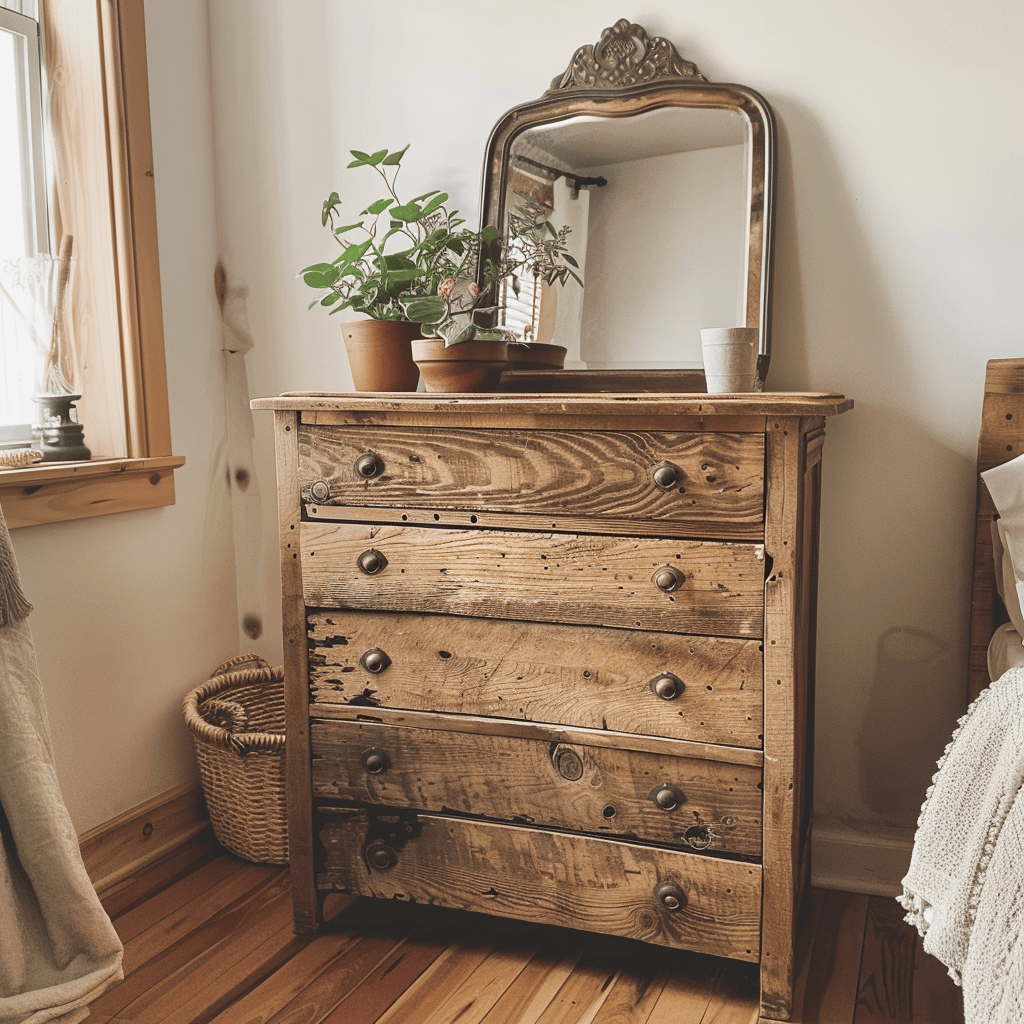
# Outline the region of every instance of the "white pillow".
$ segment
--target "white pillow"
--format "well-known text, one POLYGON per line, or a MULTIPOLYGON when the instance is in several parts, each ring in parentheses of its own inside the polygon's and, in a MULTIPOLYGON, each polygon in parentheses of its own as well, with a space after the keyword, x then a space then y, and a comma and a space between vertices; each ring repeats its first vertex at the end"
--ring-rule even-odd
POLYGON ((1024 636, 1024 617, 1021 613, 1021 606, 1024 602, 1024 456, 1020 456, 981 474, 999 514, 996 525, 1003 556, 996 564, 997 581, 1002 576, 1002 597, 1016 629, 1024 636))
POLYGON ((1001 518, 992 521, 991 527, 996 589, 1005 606, 1014 630, 1024 638, 1024 614, 1017 588, 1013 563, 1006 546, 1004 535, 1005 528, 1001 518))

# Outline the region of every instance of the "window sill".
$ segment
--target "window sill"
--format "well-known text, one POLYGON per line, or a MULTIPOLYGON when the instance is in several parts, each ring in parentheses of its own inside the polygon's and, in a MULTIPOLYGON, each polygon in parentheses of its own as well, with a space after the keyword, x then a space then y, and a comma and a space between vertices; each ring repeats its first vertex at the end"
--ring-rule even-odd
POLYGON ((0 471, 0 504, 8 529, 77 519, 134 510, 172 505, 175 501, 173 471, 185 464, 185 457, 166 456, 149 458, 98 459, 84 462, 39 464, 25 468, 0 471))

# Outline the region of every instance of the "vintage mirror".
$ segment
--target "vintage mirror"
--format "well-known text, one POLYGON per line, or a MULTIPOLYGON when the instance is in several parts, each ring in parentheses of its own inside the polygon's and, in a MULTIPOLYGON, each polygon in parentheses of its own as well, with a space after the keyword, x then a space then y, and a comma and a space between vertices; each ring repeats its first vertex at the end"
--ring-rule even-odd
MULTIPOLYGON (((509 110, 492 130, 485 157, 481 208, 482 222, 507 230, 509 214, 529 203, 556 228, 569 225, 569 250, 578 263, 585 287, 524 283, 519 296, 507 295, 501 319, 534 342, 552 342, 567 347, 566 368, 551 387, 560 390, 703 391, 700 328, 754 326, 759 334, 758 378, 763 385, 769 366, 775 132, 772 113, 763 97, 741 85, 711 83, 669 43, 624 19, 604 31, 597 43, 578 48, 567 69, 540 98, 509 110)), ((545 383, 523 374, 524 388, 545 383)))

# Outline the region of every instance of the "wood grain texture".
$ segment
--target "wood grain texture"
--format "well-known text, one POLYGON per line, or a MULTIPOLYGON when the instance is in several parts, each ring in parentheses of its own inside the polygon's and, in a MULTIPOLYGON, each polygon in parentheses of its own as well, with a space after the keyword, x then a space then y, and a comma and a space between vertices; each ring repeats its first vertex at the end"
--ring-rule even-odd
POLYGON ((281 412, 276 415, 275 432, 282 589, 283 660, 285 673, 286 773, 289 846, 296 931, 300 934, 313 934, 321 924, 321 905, 315 887, 312 864, 313 848, 308 708, 307 651, 305 636, 305 610, 303 600, 302 561, 299 557, 300 511, 293 497, 297 490, 297 423, 295 414, 281 412))
MULTIPOLYGON (((967 701, 973 701, 990 682, 987 666, 987 647, 996 628, 1009 618, 995 588, 995 574, 990 527, 997 513, 980 475, 977 482, 974 561, 971 604, 967 701)), ((988 361, 979 437, 977 469, 979 473, 1011 460, 1024 452, 1024 359, 1001 359, 988 361)))
POLYGON ((336 799, 411 810, 466 814, 614 837, 644 840, 699 851, 708 850, 755 857, 761 853, 761 771, 754 767, 724 764, 705 759, 664 756, 621 748, 549 743, 543 736, 533 739, 416 729, 366 723, 316 722, 312 723, 313 789, 316 799, 336 799), (661 786, 672 786, 674 805, 667 812, 651 796, 661 786), (375 774, 367 770, 363 758, 370 749, 382 757, 387 767, 375 774))
POLYGON ((520 719, 760 748, 763 723, 763 668, 760 642, 587 627, 455 618, 434 615, 309 609, 307 613, 310 698, 313 703, 366 705, 520 719), (686 690, 670 700, 659 698, 648 684, 666 671, 682 680, 686 690), (359 661, 372 647, 383 650, 391 662, 383 672, 369 673, 359 661))
POLYGON ((313 505, 456 509, 495 512, 670 522, 700 520, 711 537, 716 521, 758 524, 763 521, 764 439, 760 434, 575 431, 489 431, 481 443, 481 434, 471 430, 402 428, 328 427, 316 425, 301 428, 299 477, 303 502, 313 505), (671 462, 678 470, 676 483, 666 490, 656 484, 651 474, 663 462, 671 462), (367 480, 353 468, 358 457, 372 453, 382 466, 377 475, 367 480), (326 501, 313 497, 308 489, 315 481, 326 483, 331 495, 326 501))
POLYGON ((895 900, 869 897, 854 1024, 877 1021, 914 1020, 913 992, 914 964, 917 944, 914 932, 904 927, 904 911, 895 900))
POLYGON ((852 1024, 857 1002, 861 960, 865 939, 865 927, 869 897, 835 891, 825 893, 822 913, 812 948, 799 1024, 852 1024))
POLYGON ((420 612, 440 612, 481 617, 584 624, 752 638, 762 636, 764 569, 761 546, 752 544, 482 531, 306 523, 301 528, 303 592, 307 606, 420 612), (653 582, 652 576, 666 566, 684 573, 685 580, 673 593, 663 593, 653 582), (371 548, 383 553, 389 564, 377 575, 367 575, 358 568, 359 555, 371 548))
POLYGON ((520 827, 422 815, 368 815, 363 810, 338 810, 325 817, 320 836, 325 858, 319 886, 385 898, 448 906, 548 924, 570 921, 578 928, 755 961, 759 951, 760 868, 756 865, 520 827), (652 895, 657 884, 672 881, 686 891, 686 903, 675 911, 666 910, 652 895), (394 852, 394 865, 386 870, 370 869, 363 853, 369 844, 382 844, 394 852))
POLYGON ((770 417, 767 441, 766 555, 772 563, 765 587, 765 618, 764 841, 763 854, 765 898, 762 923, 761 1012, 766 1018, 788 1020, 792 1011, 797 910, 800 902, 799 881, 800 843, 797 795, 797 748, 806 742, 804 727, 807 719, 798 712, 808 685, 805 649, 808 641, 808 608, 799 606, 801 575, 809 570, 800 542, 803 537, 804 440, 801 420, 770 417))
POLYGON ((182 784, 79 836, 79 845, 89 877, 101 898, 130 876, 207 832, 209 828, 199 782, 182 784))

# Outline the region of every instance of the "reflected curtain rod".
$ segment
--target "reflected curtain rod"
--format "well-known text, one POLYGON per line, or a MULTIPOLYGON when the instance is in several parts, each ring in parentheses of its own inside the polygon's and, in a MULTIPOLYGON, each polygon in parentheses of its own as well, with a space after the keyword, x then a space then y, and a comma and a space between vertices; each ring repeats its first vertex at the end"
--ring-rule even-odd
POLYGON ((604 176, 592 177, 587 177, 576 175, 566 171, 548 166, 524 156, 513 156, 513 161, 544 172, 553 182, 563 175, 576 193, 582 187, 590 186, 603 187, 607 185, 607 180, 604 176))

